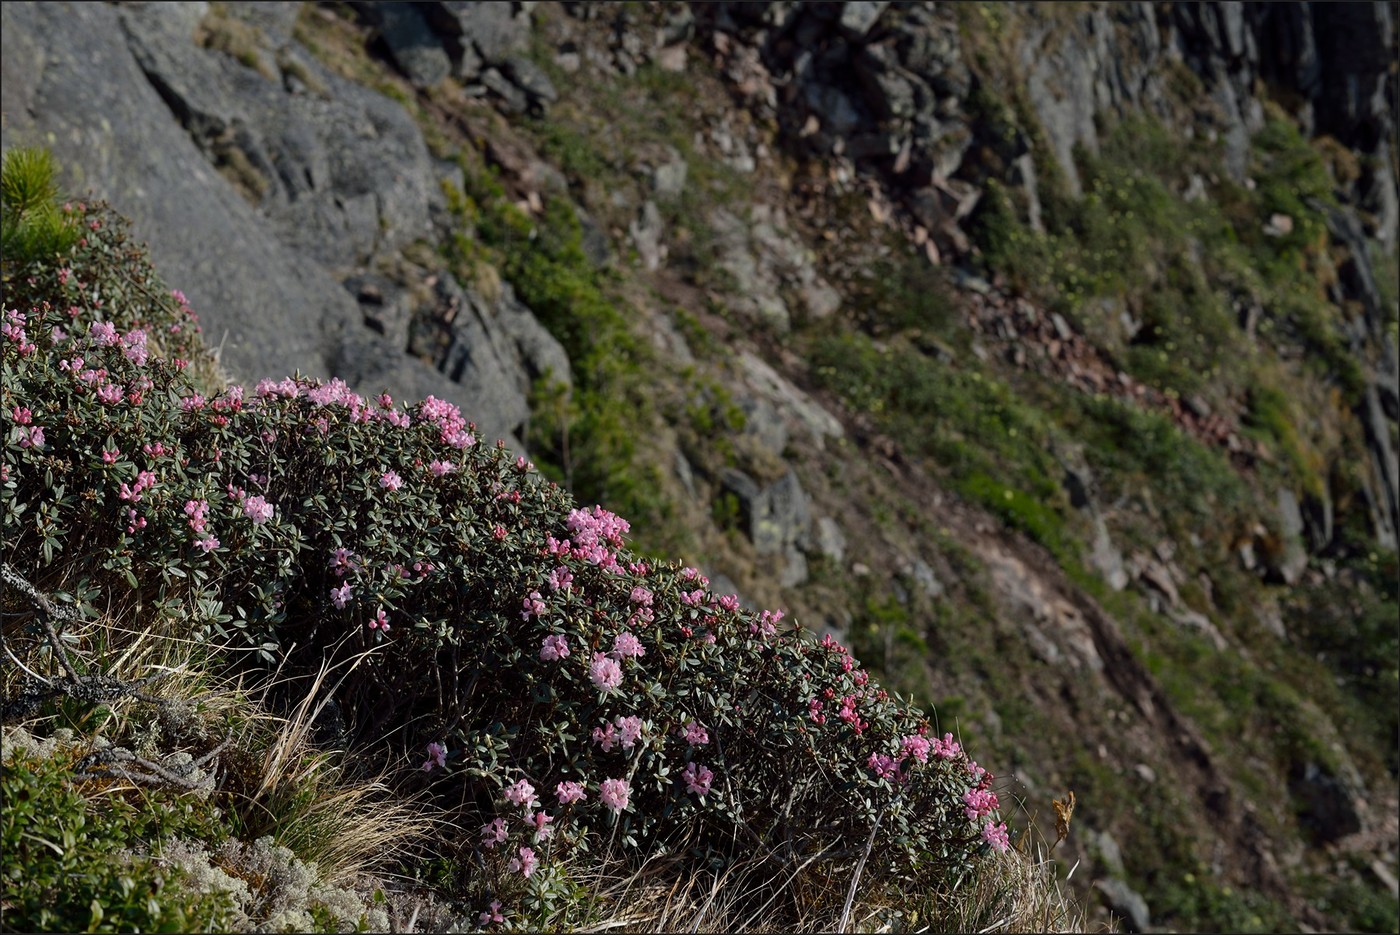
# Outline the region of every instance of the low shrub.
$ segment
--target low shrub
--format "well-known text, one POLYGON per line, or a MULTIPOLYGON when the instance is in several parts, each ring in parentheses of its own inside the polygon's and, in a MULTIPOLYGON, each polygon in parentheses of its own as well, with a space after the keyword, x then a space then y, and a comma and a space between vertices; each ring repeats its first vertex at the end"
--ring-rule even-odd
POLYGON ((971 867, 982 852, 1009 846, 988 774, 949 736, 935 738, 921 713, 886 695, 842 646, 780 626, 781 613, 740 611, 737 597, 712 595, 699 571, 642 560, 624 547, 628 522, 600 508, 582 509, 524 460, 482 443, 456 408, 432 397, 409 408, 298 377, 202 393, 189 372, 195 323, 184 303, 161 290, 142 256, 125 250, 119 222, 100 206, 78 206, 76 217, 89 233, 77 251, 6 278, 3 407, 10 419, 0 476, 6 560, 39 587, 146 609, 153 626, 187 637, 244 647, 292 675, 365 654, 335 694, 358 734, 424 750, 423 770, 483 824, 469 852, 487 919, 519 912, 542 923, 570 892, 564 858, 603 851, 677 850, 689 859, 723 863, 741 848, 786 866, 810 860, 860 866, 870 881, 945 881, 971 867))

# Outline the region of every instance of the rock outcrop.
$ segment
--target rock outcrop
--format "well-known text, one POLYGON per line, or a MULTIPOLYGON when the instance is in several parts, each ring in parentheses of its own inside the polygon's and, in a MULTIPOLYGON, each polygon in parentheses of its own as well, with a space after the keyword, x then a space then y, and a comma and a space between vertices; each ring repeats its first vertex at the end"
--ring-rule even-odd
MULTIPOLYGON (((529 382, 547 370, 567 383, 568 361, 560 347, 510 291, 493 303, 440 278, 435 300, 410 302, 401 288, 392 302, 366 277, 370 268, 389 265, 414 241, 435 239, 434 219, 441 216, 439 172, 416 125, 399 103, 325 70, 291 35, 300 3, 234 4, 228 11, 250 42, 239 58, 195 40, 210 14, 207 3, 66 6, 6 4, 4 16, 4 145, 44 144, 54 152, 75 192, 91 191, 130 217, 172 286, 183 289, 202 316, 207 336, 234 377, 249 381, 299 371, 318 378, 340 377, 362 392, 421 398, 430 394, 455 402, 491 437, 514 438, 526 418, 529 382), (438 307, 464 310, 442 357, 409 355, 410 321, 430 318, 438 307), (101 68, 106 80, 94 84, 91 69, 101 68)), ((474 47, 500 57, 518 49, 522 22, 513 12, 501 36, 476 21, 494 22, 496 4, 441 4, 473 27, 474 47)), ((418 42, 427 26, 405 5, 383 4, 394 9, 386 30, 405 42, 418 42)), ((419 80, 441 71, 432 56, 401 51, 419 80)))

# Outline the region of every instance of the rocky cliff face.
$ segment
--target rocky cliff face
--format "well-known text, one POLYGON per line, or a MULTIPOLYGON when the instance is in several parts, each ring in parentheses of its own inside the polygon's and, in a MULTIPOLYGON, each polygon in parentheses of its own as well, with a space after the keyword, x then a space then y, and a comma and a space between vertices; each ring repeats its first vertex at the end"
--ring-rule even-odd
POLYGON ((340 376, 361 392, 447 398, 589 497, 644 489, 657 542, 683 550, 751 602, 789 606, 809 626, 854 642, 863 658, 1001 755, 1031 813, 1065 787, 1079 789, 1082 832, 1061 853, 1090 862, 1077 878, 1131 925, 1343 928, 1395 884, 1394 722, 1356 726, 1394 703, 1394 552, 1400 519, 1396 329, 1397 21, 1394 4, 1029 4, 839 3, 593 4, 6 4, 3 8, 3 145, 46 144, 84 189, 131 215, 165 276, 189 295, 234 377, 340 376), (574 449, 614 431, 632 446, 593 479, 571 462, 574 449))

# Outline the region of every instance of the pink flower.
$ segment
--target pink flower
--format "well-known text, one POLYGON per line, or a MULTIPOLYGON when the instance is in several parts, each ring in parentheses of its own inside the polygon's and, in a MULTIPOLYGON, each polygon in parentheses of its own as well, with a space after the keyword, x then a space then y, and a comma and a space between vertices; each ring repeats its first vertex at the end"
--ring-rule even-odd
POLYGON ((27 407, 22 407, 16 406, 11 409, 12 420, 18 425, 29 425, 32 421, 32 411, 27 407))
POLYGON ((616 741, 616 732, 614 724, 608 723, 601 728, 595 727, 591 734, 592 740, 600 746, 604 752, 610 752, 616 741))
POLYGON ((589 672, 590 681, 602 692, 609 693, 616 691, 621 683, 622 677, 622 672, 618 662, 601 653, 594 653, 589 672))
POLYGON ((242 505, 243 513, 256 525, 260 525, 268 521, 274 515, 274 507, 261 496, 249 496, 243 499, 242 505))
POLYGON ((606 779, 601 782, 599 792, 601 801, 609 808, 616 813, 620 813, 628 806, 630 795, 630 787, 627 781, 623 779, 606 779))
POLYGON ((548 584, 552 592, 568 591, 572 585, 573 577, 572 572, 566 567, 561 565, 553 569, 550 573, 548 579, 548 584))
POLYGON ((997 795, 989 790, 973 788, 967 791, 962 798, 965 805, 965 813, 968 821, 976 821, 988 815, 998 807, 997 795))
POLYGON ((358 569, 358 564, 352 551, 343 547, 334 550, 331 563, 334 571, 338 576, 343 576, 348 571, 354 571, 358 569))
POLYGON ((120 449, 104 449, 102 452, 102 460, 104 464, 114 464, 120 455, 120 449))
POLYGON ((705 591, 699 588, 689 592, 682 592, 680 595, 681 602, 689 606, 697 606, 704 603, 705 591))
POLYGON ((1005 853, 1009 848, 1009 838, 1005 822, 997 824, 988 823, 983 829, 982 834, 984 841, 999 852, 1005 853))
POLYGON ((684 739, 690 744, 696 746, 701 746, 709 743, 709 736, 705 727, 695 721, 690 721, 685 726, 683 732, 684 739))
POLYGON ((539 591, 532 591, 523 602, 523 609, 521 615, 522 619, 528 619, 533 616, 538 616, 544 613, 546 609, 539 591))
POLYGON ((942 740, 935 740, 931 742, 930 747, 934 755, 941 759, 950 759, 958 755, 961 749, 960 745, 954 741, 951 733, 945 733, 942 740))
POLYGON ((484 847, 489 850, 507 839, 507 830, 504 820, 498 817, 481 828, 481 835, 484 847))
POLYGON ((521 846, 518 858, 513 858, 509 865, 509 870, 520 872, 525 878, 529 878, 538 867, 538 860, 532 848, 521 846))
POLYGON ((543 661, 554 661, 568 657, 570 653, 567 638, 562 635, 552 635, 545 637, 538 657, 543 661))
POLYGON ((100 346, 108 346, 118 343, 119 339, 115 328, 111 323, 95 321, 91 324, 88 336, 100 346))
POLYGON ((900 755, 901 758, 911 756, 920 763, 926 763, 931 747, 930 742, 924 737, 917 735, 910 735, 903 738, 900 755))
POLYGON ((532 809, 537 803, 534 787, 525 779, 521 779, 505 789, 503 794, 506 799, 516 805, 532 809))
POLYGON ((330 598, 334 606, 338 609, 343 609, 351 597, 351 588, 349 584, 345 582, 341 587, 330 589, 330 598))
POLYGON ((652 606, 654 595, 650 590, 642 586, 637 586, 632 589, 630 596, 631 602, 643 606, 652 606))
POLYGON ((740 606, 738 596, 733 594, 718 597, 719 606, 725 610, 732 612, 737 612, 740 606))
POLYGON ((542 810, 536 812, 531 816, 530 821, 535 827, 534 839, 537 843, 546 839, 553 833, 553 829, 548 827, 554 819, 542 810))
POLYGON ((639 657, 645 655, 645 650, 636 636, 629 632, 622 632, 615 637, 612 655, 618 658, 639 657))
POLYGON ((507 538, 508 533, 505 527, 499 523, 495 525, 492 533, 493 537, 496 541, 503 541, 507 538))
POLYGON ((484 926, 490 923, 500 923, 504 921, 504 918, 500 911, 502 903, 498 900, 493 900, 488 910, 484 911, 479 914, 479 923, 484 926))
POLYGON ((203 550, 206 554, 211 551, 218 549, 221 543, 218 539, 211 535, 201 539, 197 539, 194 544, 203 550))
POLYGON ((443 744, 435 742, 429 742, 426 747, 428 758, 422 765, 422 770, 430 772, 435 767, 445 767, 446 753, 446 749, 443 744))
POLYGON ((556 795, 560 805, 567 805, 573 802, 583 800, 587 797, 584 788, 580 783, 571 781, 562 781, 556 787, 556 795))
POLYGON ((872 753, 866 763, 880 778, 893 780, 898 777, 899 769, 899 763, 893 758, 887 755, 872 753))
POLYGON ((641 737, 643 726, 642 720, 635 716, 619 716, 615 720, 619 733, 619 741, 623 749, 631 749, 641 737))
POLYGON ((379 608, 374 619, 369 622, 368 628, 372 630, 377 628, 386 634, 389 629, 389 617, 383 609, 379 608))
POLYGON ((400 489, 403 483, 401 478, 394 470, 390 470, 383 473, 379 479, 379 486, 390 491, 396 491, 400 489))
POLYGON ((442 477, 456 470, 456 466, 449 462, 441 460, 434 460, 429 464, 429 468, 435 477, 442 477))
POLYGON ((44 447, 45 440, 44 431, 41 426, 29 426, 21 429, 18 442, 21 448, 27 449, 32 447, 37 450, 44 447))
POLYGON ((683 774, 688 792, 703 797, 709 792, 714 775, 709 768, 691 761, 687 766, 683 774))

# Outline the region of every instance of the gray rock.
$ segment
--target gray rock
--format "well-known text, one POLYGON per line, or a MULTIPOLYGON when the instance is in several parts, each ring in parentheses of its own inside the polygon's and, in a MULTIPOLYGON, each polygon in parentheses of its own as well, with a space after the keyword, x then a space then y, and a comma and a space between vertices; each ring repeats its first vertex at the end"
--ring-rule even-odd
POLYGON ((1365 810, 1364 787, 1351 764, 1344 764, 1338 771, 1313 761, 1308 761, 1290 777, 1289 790, 1298 808, 1300 819, 1317 844, 1331 843, 1361 830, 1364 824, 1365 810))
POLYGON ((307 55, 303 65, 327 91, 326 95, 293 94, 222 54, 174 41, 163 18, 150 8, 123 10, 122 22, 137 61, 196 144, 216 163, 237 159, 256 176, 257 204, 271 221, 281 240, 331 267, 350 267, 378 252, 393 250, 429 233, 436 174, 420 132, 400 105, 377 93, 328 72, 307 55))
POLYGON ((530 29, 528 15, 516 14, 510 3, 493 0, 444 0, 444 2, 424 4, 425 14, 429 22, 447 41, 451 51, 451 44, 455 41, 459 55, 469 48, 486 64, 491 65, 502 63, 511 56, 524 51, 528 45, 530 29))
POLYGON ((1267 571, 1270 578, 1291 585, 1297 584, 1308 564, 1308 555, 1303 541, 1304 523, 1298 501, 1292 491, 1286 488, 1280 488, 1277 494, 1277 510, 1278 534, 1283 543, 1280 549, 1267 550, 1265 554, 1267 571))
POLYGON ((89 190, 132 220, 137 238, 148 241, 154 263, 168 284, 185 292, 202 319, 206 336, 214 347, 222 345, 223 364, 239 379, 282 378, 297 370, 314 377, 330 377, 338 331, 349 323, 360 329, 357 303, 323 269, 286 249, 234 189, 214 171, 140 69, 127 45, 118 8, 100 4, 64 6, 7 2, 0 10, 3 75, 3 146, 46 144, 60 163, 63 183, 78 194, 89 190), (104 77, 94 82, 94 69, 104 77))
POLYGON ((830 85, 813 82, 805 85, 802 93, 807 107, 818 119, 826 132, 836 137, 845 137, 860 126, 862 119, 850 97, 843 90, 830 85))
POLYGON ((794 471, 789 471, 783 478, 763 489, 751 476, 727 467, 720 475, 721 486, 738 499, 744 530, 760 555, 778 554, 794 546, 801 547, 806 545, 809 537, 810 513, 808 498, 794 471))
POLYGON ((531 60, 520 56, 513 56, 504 63, 502 71, 509 79, 528 95, 532 103, 540 107, 558 100, 558 93, 545 72, 531 60))
POLYGON ((664 231, 664 225, 658 208, 654 201, 648 200, 643 206, 640 216, 629 224, 629 233, 646 270, 653 271, 659 268, 666 257, 668 250, 662 242, 664 231))
POLYGON ((781 458, 788 443, 788 432, 786 423, 773 404, 766 399, 754 397, 746 397, 739 400, 737 404, 745 415, 744 434, 754 437, 763 449, 776 457, 781 458))
POLYGON ((838 22, 839 28, 849 39, 862 39, 871 29, 889 4, 888 2, 873 2, 873 0, 848 0, 843 3, 838 22))
POLYGON ((1115 591, 1120 591, 1126 588, 1129 582, 1129 576, 1125 568, 1121 552, 1113 544, 1103 517, 1096 515, 1094 519, 1095 529, 1095 538, 1090 557, 1091 564, 1115 591))
POLYGON ((839 526, 833 518, 824 516, 817 520, 816 529, 816 545, 818 552, 838 567, 843 566, 847 542, 839 526))
POLYGON ((430 87, 445 79, 452 72, 452 64, 440 40, 420 13, 416 5, 407 3, 379 3, 374 5, 378 14, 381 37, 397 67, 418 87, 430 87))
POLYGON ((1119 844, 1113 836, 1107 831, 1091 831, 1088 837, 1091 851, 1102 865, 1106 874, 1112 877, 1123 877, 1125 873, 1125 868, 1119 844))
POLYGON ((672 150, 670 160, 653 169, 651 182, 653 193, 659 201, 668 202, 678 199, 684 191, 688 170, 687 164, 676 151, 672 150))
POLYGON ((519 116, 526 113, 530 105, 530 100, 527 94, 506 77, 495 67, 485 69, 480 76, 480 83, 497 98, 500 109, 506 114, 519 116))
POLYGON ((739 362, 745 384, 750 390, 768 400, 791 422, 806 429, 811 441, 819 448, 824 448, 825 439, 843 437, 844 430, 839 420, 778 373, 768 364, 750 352, 740 352, 739 362))
POLYGON ((1144 898, 1120 879, 1098 880, 1093 884, 1105 905, 1122 919, 1123 930, 1127 932, 1142 933, 1149 931, 1151 923, 1148 907, 1144 898))
POLYGON ((931 566, 921 558, 916 557, 906 568, 905 573, 928 598, 936 599, 942 596, 945 590, 943 584, 937 577, 931 566))
POLYGON ((805 555, 796 548, 790 546, 784 550, 785 562, 779 576, 780 585, 787 588, 797 587, 806 582, 809 576, 809 569, 805 555))

